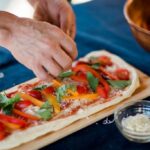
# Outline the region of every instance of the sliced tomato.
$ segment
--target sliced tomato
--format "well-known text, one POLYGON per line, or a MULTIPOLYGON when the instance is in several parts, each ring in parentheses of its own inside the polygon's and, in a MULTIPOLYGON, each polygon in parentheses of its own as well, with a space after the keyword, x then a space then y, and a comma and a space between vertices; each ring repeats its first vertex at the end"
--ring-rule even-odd
POLYGON ((23 109, 28 107, 28 106, 32 105, 32 102, 28 100, 22 100, 24 101, 20 101, 15 104, 14 108, 21 110, 23 110, 23 109))
POLYGON ((15 118, 15 117, 2 114, 0 114, 0 122, 2 122, 6 123, 4 122, 8 123, 6 122, 16 124, 20 126, 20 128, 23 128, 27 126, 27 124, 24 120, 17 118, 15 118))
POLYGON ((40 91, 34 90, 30 90, 32 91, 29 91, 26 93, 33 97, 37 99, 42 100, 42 95, 40 91))
POLYGON ((54 87, 50 86, 50 87, 45 88, 43 91, 49 94, 54 94, 55 90, 54 87))
POLYGON ((110 58, 111 57, 105 56, 100 56, 99 59, 101 65, 104 66, 112 66, 113 64, 110 58))
POLYGON ((87 86, 85 85, 78 85, 77 88, 77 92, 80 94, 84 94, 88 93, 89 90, 87 86))
POLYGON ((130 76, 130 74, 128 70, 126 69, 117 69, 115 73, 117 77, 121 80, 129 80, 130 76))
POLYGON ((98 86, 97 89, 97 93, 103 98, 107 98, 108 96, 108 94, 104 88, 100 86, 98 86))

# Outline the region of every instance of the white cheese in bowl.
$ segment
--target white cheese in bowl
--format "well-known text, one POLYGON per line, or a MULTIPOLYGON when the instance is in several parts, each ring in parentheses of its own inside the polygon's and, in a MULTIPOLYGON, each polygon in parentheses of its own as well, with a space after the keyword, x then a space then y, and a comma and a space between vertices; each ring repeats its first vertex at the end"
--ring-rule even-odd
POLYGON ((147 116, 143 114, 138 114, 134 116, 130 116, 128 117, 123 119, 122 122, 122 126, 125 127, 125 128, 135 132, 150 132, 150 118, 147 116))

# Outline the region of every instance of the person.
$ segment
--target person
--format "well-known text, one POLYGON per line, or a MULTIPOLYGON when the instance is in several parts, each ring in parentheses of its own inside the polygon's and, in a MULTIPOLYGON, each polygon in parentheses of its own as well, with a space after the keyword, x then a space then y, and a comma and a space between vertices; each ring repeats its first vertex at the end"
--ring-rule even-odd
POLYGON ((8 49, 17 60, 28 68, 32 70, 37 77, 42 80, 51 80, 59 75, 59 73, 70 68, 73 60, 77 57, 77 50, 76 45, 74 41, 76 30, 75 16, 73 11, 69 3, 65 0, 28 0, 34 9, 34 19, 24 18, 20 18, 10 13, 4 11, 0 11, 0 45, 8 49))

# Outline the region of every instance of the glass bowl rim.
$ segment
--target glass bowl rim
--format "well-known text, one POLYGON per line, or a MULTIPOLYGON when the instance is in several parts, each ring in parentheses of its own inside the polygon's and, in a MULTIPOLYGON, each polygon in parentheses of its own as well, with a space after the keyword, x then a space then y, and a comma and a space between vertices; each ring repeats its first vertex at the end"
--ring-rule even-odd
POLYGON ((122 110, 126 108, 129 109, 127 108, 138 103, 147 103, 145 104, 150 106, 150 100, 138 100, 140 101, 133 102, 129 102, 127 103, 123 106, 115 110, 114 114, 114 118, 116 125, 119 129, 121 132, 125 132, 131 135, 135 135, 144 136, 145 135, 146 136, 150 135, 150 131, 142 132, 133 131, 125 127, 124 128, 120 122, 119 120, 118 122, 118 113, 122 110))

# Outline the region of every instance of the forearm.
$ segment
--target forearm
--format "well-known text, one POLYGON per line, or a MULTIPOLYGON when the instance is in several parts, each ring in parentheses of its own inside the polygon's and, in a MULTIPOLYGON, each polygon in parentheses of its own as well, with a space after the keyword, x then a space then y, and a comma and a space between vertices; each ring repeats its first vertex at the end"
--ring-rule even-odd
POLYGON ((17 22, 18 17, 14 15, 7 12, 1 11, 0 12, 0 46, 2 46, 6 48, 10 49, 10 44, 13 32, 13 29, 15 25, 16 20, 17 22))

